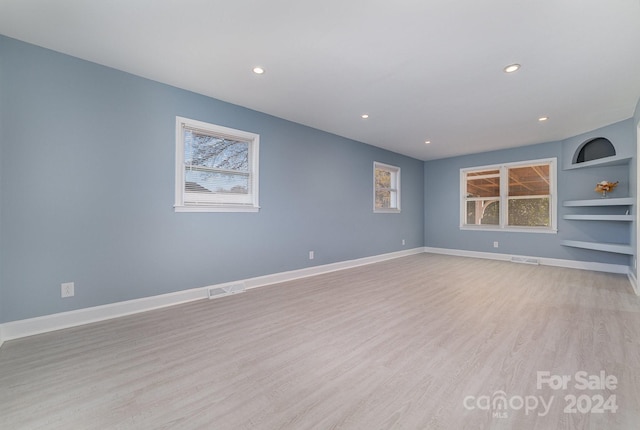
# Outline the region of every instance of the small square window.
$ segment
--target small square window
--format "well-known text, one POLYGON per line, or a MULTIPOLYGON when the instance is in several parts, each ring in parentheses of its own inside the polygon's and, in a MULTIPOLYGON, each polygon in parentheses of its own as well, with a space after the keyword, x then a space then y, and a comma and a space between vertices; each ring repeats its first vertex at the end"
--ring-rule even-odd
POLYGON ((400 167, 387 165, 382 163, 374 162, 374 212, 400 212, 400 167))
POLYGON ((181 212, 254 212, 258 210, 258 154, 259 136, 255 134, 179 117, 176 117, 176 171, 175 210, 181 212))

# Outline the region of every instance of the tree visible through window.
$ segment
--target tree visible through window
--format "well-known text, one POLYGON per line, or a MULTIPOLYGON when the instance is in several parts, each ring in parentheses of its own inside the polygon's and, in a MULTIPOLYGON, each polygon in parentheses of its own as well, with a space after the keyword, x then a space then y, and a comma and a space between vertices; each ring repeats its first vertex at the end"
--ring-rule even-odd
POLYGON ((198 131, 185 128, 184 132, 185 150, 185 192, 198 192, 240 194, 248 194, 250 186, 249 181, 250 177, 249 166, 249 143, 245 142, 208 135, 198 131))
POLYGON ((467 172, 466 183, 467 188, 466 203, 466 224, 475 225, 485 224, 498 225, 500 210, 499 206, 500 192, 500 173, 499 169, 492 169, 490 170, 484 170, 467 172))
POLYGON ((223 210, 228 211, 257 210, 258 192, 258 135, 254 134, 178 117, 176 135, 176 210, 188 211, 192 209, 212 211, 223 210))
POLYGON ((374 212, 400 212, 400 168, 376 162, 374 164, 374 212))
POLYGON ((509 185, 508 208, 508 220, 507 225, 512 226, 530 226, 549 227, 551 220, 550 207, 549 203, 550 195, 550 183, 549 164, 542 164, 542 165, 508 168, 509 185))

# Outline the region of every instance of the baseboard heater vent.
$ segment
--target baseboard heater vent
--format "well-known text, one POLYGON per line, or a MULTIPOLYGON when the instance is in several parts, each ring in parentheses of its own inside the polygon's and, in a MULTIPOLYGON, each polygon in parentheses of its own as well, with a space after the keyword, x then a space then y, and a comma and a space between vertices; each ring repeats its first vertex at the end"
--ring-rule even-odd
POLYGON ((535 258, 527 257, 520 257, 512 256, 510 261, 515 263, 528 264, 535 265, 539 265, 539 259, 535 258))
POLYGON ((228 285, 208 288, 208 298, 211 299, 222 297, 239 293, 245 292, 246 290, 244 283, 235 283, 228 285))

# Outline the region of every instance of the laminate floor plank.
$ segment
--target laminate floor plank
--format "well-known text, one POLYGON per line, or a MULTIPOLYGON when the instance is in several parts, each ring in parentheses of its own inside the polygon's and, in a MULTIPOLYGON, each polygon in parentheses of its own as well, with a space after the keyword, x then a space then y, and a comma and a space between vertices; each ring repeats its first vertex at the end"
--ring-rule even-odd
POLYGON ((633 294, 626 276, 561 268, 429 254, 421 254, 268 286, 220 299, 199 301, 7 342, 0 349, 0 429, 296 429, 516 429, 520 430, 577 429, 633 430, 640 427, 640 299, 633 294), (618 406, 616 413, 567 412, 567 396, 583 397, 581 406, 614 396, 618 406), (579 390, 575 385, 578 370, 590 376, 604 372, 618 379, 616 389, 579 390), (566 389, 536 388, 539 371, 572 377, 566 389), (543 400, 550 406, 526 409, 523 403, 543 400))

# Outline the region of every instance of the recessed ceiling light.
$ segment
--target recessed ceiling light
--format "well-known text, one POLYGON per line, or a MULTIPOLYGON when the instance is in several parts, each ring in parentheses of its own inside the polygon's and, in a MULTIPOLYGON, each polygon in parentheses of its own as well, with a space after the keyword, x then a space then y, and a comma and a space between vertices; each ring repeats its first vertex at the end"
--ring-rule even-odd
POLYGON ((369 115, 367 114, 363 114, 362 113, 361 118, 366 119, 370 118, 369 117, 369 115))
POLYGON ((521 67, 520 64, 515 63, 507 66, 503 69, 505 73, 512 73, 516 71, 521 67))
POLYGON ((539 122, 543 122, 548 120, 548 117, 544 116, 539 118, 538 119, 539 122))
POLYGON ((430 140, 427 140, 423 143, 428 144, 432 143, 431 142, 430 140))
POLYGON ((265 72, 265 70, 261 67, 254 67, 253 70, 254 73, 257 74, 264 74, 265 72))

